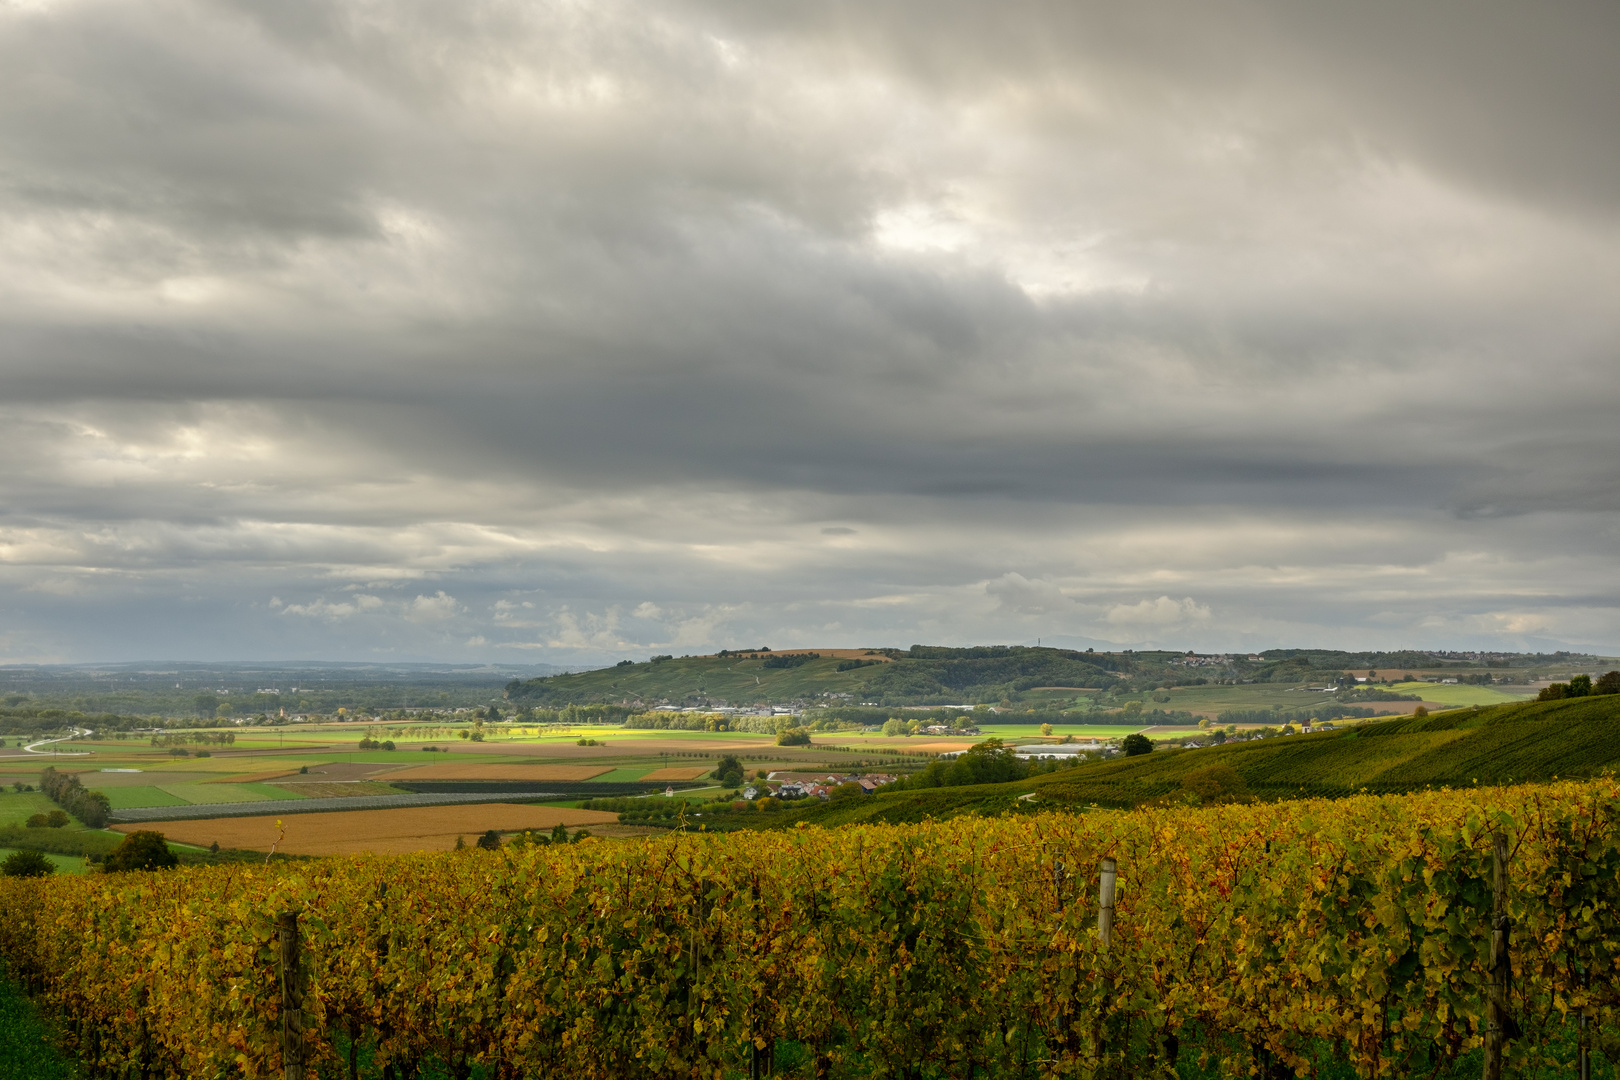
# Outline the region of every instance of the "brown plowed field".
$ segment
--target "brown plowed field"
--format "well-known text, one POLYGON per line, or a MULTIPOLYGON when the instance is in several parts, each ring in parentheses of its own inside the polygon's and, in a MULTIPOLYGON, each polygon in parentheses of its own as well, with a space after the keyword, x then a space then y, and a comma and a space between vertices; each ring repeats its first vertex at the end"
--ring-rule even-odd
POLYGON ((612 770, 608 766, 510 763, 498 763, 458 762, 410 767, 376 777, 385 782, 420 780, 465 780, 584 781, 612 770))
POLYGON ((643 781, 667 781, 694 780, 699 778, 709 771, 707 767, 668 767, 655 770, 642 777, 643 781))
MULTIPOLYGON (((476 805, 402 808, 286 815, 281 818, 287 834, 276 849, 290 854, 331 855, 366 853, 391 854, 452 849, 459 835, 470 845, 486 830, 516 831, 530 829, 548 832, 559 823, 569 827, 616 824, 618 814, 561 807, 492 803, 476 805)), ((113 828, 126 832, 155 828, 172 840, 203 847, 217 841, 222 847, 267 851, 278 837, 275 815, 120 825, 113 828)))

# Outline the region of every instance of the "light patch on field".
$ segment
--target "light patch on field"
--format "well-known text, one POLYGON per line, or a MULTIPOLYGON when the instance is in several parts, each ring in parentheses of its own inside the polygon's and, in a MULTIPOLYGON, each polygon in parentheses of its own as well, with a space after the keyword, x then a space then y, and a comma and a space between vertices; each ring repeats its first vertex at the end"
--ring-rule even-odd
POLYGON ((709 771, 707 767, 667 767, 648 772, 641 779, 648 781, 656 781, 660 782, 694 780, 699 778, 709 771))
MULTIPOLYGON (((281 817, 286 836, 275 849, 289 854, 334 855, 369 853, 389 854, 452 849, 459 835, 470 845, 488 828, 512 833, 526 829, 549 832, 555 825, 590 827, 616 823, 618 814, 562 807, 493 803, 474 805, 400 808, 287 815, 281 817)), ((166 822, 157 827, 171 840, 203 847, 218 841, 221 847, 268 851, 279 835, 276 815, 166 822)), ((126 833, 154 827, 148 823, 113 826, 126 833)))
POLYGON ((588 780, 611 770, 606 766, 584 765, 548 765, 544 764, 457 762, 412 767, 386 773, 377 778, 385 782, 421 780, 486 780, 556 782, 588 780))
POLYGON ((253 773, 235 774, 208 780, 201 782, 209 784, 233 784, 267 782, 291 775, 298 775, 298 768, 291 769, 283 768, 253 773))
POLYGON ((237 784, 173 784, 160 786, 159 790, 192 804, 216 804, 266 801, 270 796, 263 792, 247 785, 237 784))

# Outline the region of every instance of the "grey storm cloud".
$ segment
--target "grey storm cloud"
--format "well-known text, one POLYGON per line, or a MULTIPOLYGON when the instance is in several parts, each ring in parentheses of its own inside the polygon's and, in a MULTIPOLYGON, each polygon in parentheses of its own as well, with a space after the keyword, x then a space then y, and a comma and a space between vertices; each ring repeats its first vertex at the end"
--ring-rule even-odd
POLYGON ((14 0, 0 10, 0 659, 517 657, 568 663, 730 645, 1052 640, 1245 648, 1277 644, 1521 647, 1620 645, 1620 387, 1620 145, 1610 131, 1620 108, 1620 14, 1606 4, 967 3, 225 3, 14 0))

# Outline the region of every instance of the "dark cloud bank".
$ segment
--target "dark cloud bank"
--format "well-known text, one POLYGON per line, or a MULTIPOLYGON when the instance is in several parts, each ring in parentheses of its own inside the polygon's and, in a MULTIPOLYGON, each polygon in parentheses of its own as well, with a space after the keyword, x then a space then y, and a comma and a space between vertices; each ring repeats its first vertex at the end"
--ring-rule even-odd
POLYGON ((0 3, 0 658, 12 660, 277 657, 494 659, 569 663, 716 646, 1051 640, 1229 648, 1269 646, 1620 647, 1620 304, 1619 18, 1613 5, 1147 3, 1143 4, 198 4, 0 3))

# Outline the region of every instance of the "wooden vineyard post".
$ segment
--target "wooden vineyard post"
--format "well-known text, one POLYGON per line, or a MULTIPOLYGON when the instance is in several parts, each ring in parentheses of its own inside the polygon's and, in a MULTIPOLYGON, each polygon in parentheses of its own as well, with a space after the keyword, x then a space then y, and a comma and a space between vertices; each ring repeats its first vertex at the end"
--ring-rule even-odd
MULTIPOLYGON (((1105 858, 1101 860, 1099 887, 1098 931, 1100 950, 1104 955, 1110 950, 1114 920, 1117 879, 1117 864, 1114 858, 1105 858)), ((1103 1006, 1096 1019, 1094 1032, 1096 1060, 1096 1066, 1100 1070, 1104 1067, 1107 1051, 1107 1029, 1113 993, 1113 979, 1104 963, 1104 973, 1102 978, 1103 1006)))
POLYGON ((288 910, 279 914, 277 921, 280 950, 280 989, 281 1045, 285 1080, 305 1080, 303 994, 300 940, 297 911, 288 910))
POLYGON ((1491 941, 1483 1075, 1484 1080, 1500 1080, 1502 1073, 1502 1058, 1506 1043, 1519 1035, 1519 1028, 1509 1014, 1509 990, 1511 975, 1510 939, 1511 921, 1506 912, 1508 887, 1507 878, 1508 847, 1506 834, 1498 832, 1494 835, 1493 844, 1491 941))
POLYGON ((1106 952, 1110 949, 1114 919, 1117 873, 1117 862, 1112 858, 1103 858, 1101 865, 1099 896, 1098 931, 1102 950, 1106 952))

